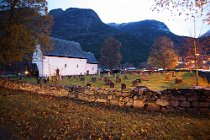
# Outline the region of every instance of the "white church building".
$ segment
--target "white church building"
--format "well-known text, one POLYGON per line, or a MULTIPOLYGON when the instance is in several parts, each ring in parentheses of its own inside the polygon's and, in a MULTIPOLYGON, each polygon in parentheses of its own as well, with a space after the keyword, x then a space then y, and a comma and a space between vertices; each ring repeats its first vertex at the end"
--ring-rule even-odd
POLYGON ((93 53, 88 52, 84 52, 81 48, 80 44, 76 42, 73 41, 69 41, 56 38, 51 38, 52 44, 52 48, 51 50, 42 52, 42 47, 38 44, 35 49, 33 54, 32 63, 36 64, 38 69, 39 75, 39 77, 54 76, 58 75, 58 74, 62 76, 75 75, 96 74, 97 74, 98 68, 98 63, 95 57, 94 57, 93 53))

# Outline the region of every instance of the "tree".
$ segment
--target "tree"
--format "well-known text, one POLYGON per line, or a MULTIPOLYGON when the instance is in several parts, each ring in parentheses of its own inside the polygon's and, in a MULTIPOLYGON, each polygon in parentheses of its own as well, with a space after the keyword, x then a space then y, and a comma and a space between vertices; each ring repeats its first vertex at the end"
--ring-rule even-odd
POLYGON ((47 10, 47 4, 46 0, 1 0, 0 5, 0 19, 1 23, 0 24, 0 63, 2 64, 20 61, 28 57, 30 57, 34 49, 35 44, 38 43, 44 45, 47 49, 50 45, 50 38, 49 38, 52 22, 52 18, 48 15, 47 10))
POLYGON ((153 6, 153 10, 160 11, 160 9, 165 9, 169 10, 172 15, 174 15, 178 14, 179 16, 183 14, 187 17, 186 20, 193 20, 194 26, 194 37, 193 44, 195 60, 196 76, 196 85, 198 85, 198 56, 196 42, 196 38, 195 40, 196 35, 196 31, 195 26, 197 17, 198 18, 202 18, 204 22, 210 24, 210 1, 208 0, 155 0, 155 4, 153 6))
POLYGON ((198 17, 203 17, 203 21, 206 21, 209 25, 210 23, 210 1, 208 0, 155 0, 153 6, 152 5, 152 10, 158 11, 158 12, 162 10, 168 10, 171 14, 172 15, 177 15, 179 16, 184 14, 187 18, 188 19, 198 17))
POLYGON ((148 64, 149 64, 156 67, 160 67, 164 69, 165 72, 166 68, 174 68, 176 66, 178 61, 178 57, 173 48, 173 42, 169 39, 171 38, 165 37, 158 37, 154 42, 152 46, 152 49, 148 58, 148 64))
POLYGON ((122 57, 120 53, 121 43, 113 37, 110 37, 106 38, 100 51, 101 55, 100 61, 102 66, 107 66, 111 69, 113 69, 115 67, 119 66, 121 61, 122 57))

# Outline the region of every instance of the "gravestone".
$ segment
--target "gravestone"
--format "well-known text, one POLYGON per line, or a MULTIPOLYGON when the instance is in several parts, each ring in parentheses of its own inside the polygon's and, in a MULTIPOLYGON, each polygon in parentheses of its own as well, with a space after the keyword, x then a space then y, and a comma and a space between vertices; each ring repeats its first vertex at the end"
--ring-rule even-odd
POLYGON ((112 72, 108 71, 108 77, 110 77, 111 73, 112 72))
POLYGON ((91 87, 93 85, 91 83, 87 83, 86 86, 91 87))
POLYGON ((98 69, 97 72, 98 75, 100 75, 100 69, 98 69))
POLYGON ((102 77, 100 77, 97 79, 101 81, 102 79, 102 77))
POLYGON ((146 75, 143 71, 141 78, 143 79, 141 80, 148 81, 148 78, 147 73, 146 75))
POLYGON ((116 77, 116 83, 121 83, 121 78, 120 77, 116 77))
POLYGON ((137 80, 135 80, 131 83, 133 83, 133 87, 137 87, 139 83, 137 80))
POLYGON ((114 88, 115 86, 114 82, 111 81, 109 82, 110 88, 114 88))
POLYGON ((141 79, 137 79, 135 80, 139 83, 141 83, 141 79))
POLYGON ((96 77, 92 77, 91 81, 94 82, 98 81, 97 80, 97 78, 96 77))
POLYGON ((182 82, 182 78, 175 78, 175 84, 181 83, 182 82))
POLYGON ((126 90, 126 85, 127 84, 123 83, 121 85, 121 90, 126 90))
POLYGON ((47 78, 45 76, 44 80, 44 84, 48 83, 47 82, 47 78))
POLYGON ((104 79, 105 85, 109 85, 110 79, 108 77, 104 77, 104 79))
POLYGON ((174 70, 172 73, 172 77, 176 77, 176 72, 174 70))
POLYGON ((41 82, 41 78, 37 78, 37 84, 40 84, 41 82))
POLYGON ((167 72, 165 75, 165 80, 169 81, 170 79, 170 74, 167 72))
POLYGON ((85 77, 80 77, 80 81, 85 81, 85 77))
POLYGON ((125 79, 127 80, 128 79, 128 75, 125 75, 124 78, 125 79))

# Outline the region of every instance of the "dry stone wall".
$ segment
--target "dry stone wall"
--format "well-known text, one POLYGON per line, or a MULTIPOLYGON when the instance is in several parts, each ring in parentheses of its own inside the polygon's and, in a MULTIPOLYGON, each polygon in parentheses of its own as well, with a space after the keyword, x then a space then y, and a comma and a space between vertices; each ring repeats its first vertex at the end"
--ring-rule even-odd
POLYGON ((161 91, 153 91, 143 86, 139 86, 132 90, 123 90, 123 91, 111 88, 112 89, 105 89, 89 87, 70 86, 54 85, 43 85, 33 84, 25 82, 10 80, 0 79, 0 87, 2 87, 14 90, 18 90, 27 91, 33 93, 48 95, 59 97, 67 97, 73 99, 78 99, 83 101, 100 103, 108 105, 114 105, 122 107, 132 107, 136 109, 148 110, 152 111, 171 112, 199 112, 210 113, 210 88, 204 88, 200 89, 196 88, 188 89, 169 89, 161 91))

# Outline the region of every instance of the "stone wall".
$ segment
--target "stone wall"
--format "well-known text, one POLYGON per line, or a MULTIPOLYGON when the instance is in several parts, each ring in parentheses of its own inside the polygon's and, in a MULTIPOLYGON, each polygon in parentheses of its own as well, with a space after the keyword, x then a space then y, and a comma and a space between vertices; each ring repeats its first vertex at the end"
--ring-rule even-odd
POLYGON ((66 87, 62 86, 44 85, 32 84, 27 82, 12 80, 0 79, 0 87, 1 87, 13 90, 27 91, 28 92, 41 94, 54 96, 59 97, 67 97, 68 95, 68 90, 70 90, 66 87))
POLYGON ((205 79, 209 82, 207 83, 210 83, 210 71, 199 71, 199 76, 203 77, 201 78, 207 78, 205 79))
POLYGON ((142 86, 139 86, 132 90, 126 90, 122 91, 114 89, 105 89, 89 87, 70 86, 66 86, 40 85, 23 82, 10 80, 6 80, 0 79, 0 87, 8 88, 14 90, 20 90, 35 93, 48 95, 60 97, 66 97, 74 99, 78 99, 83 101, 100 103, 108 105, 114 105, 122 107, 132 107, 138 109, 155 111, 168 112, 206 112, 210 112, 210 88, 200 89, 193 88, 191 89, 169 89, 161 91, 154 91, 150 90, 146 87, 142 86))

